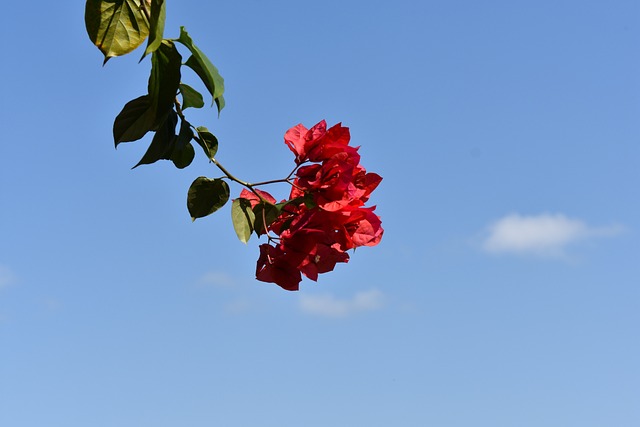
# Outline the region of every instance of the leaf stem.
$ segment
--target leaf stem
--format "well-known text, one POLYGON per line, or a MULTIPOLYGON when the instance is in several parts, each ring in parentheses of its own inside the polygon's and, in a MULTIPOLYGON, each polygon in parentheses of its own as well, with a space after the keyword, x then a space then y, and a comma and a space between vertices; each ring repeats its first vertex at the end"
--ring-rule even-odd
POLYGON ((282 179, 269 180, 251 184, 252 186, 256 186, 267 185, 275 183, 285 183, 285 182, 290 184, 293 185, 293 184, 290 180, 291 176, 296 172, 300 165, 296 165, 293 170, 289 173, 287 177, 282 179))
MULTIPOLYGON (((255 183, 251 183, 242 180, 236 177, 231 173, 214 157, 210 157, 210 161, 220 169, 228 179, 245 187, 257 196, 262 202, 271 204, 253 187, 277 183, 288 183, 293 186, 296 186, 291 182, 291 178, 296 171, 301 165, 296 165, 286 178, 263 181, 255 183)), ((179 100, 177 96, 174 101, 176 112, 182 121, 189 123, 186 119, 179 100)), ((198 131, 194 125, 189 125, 195 130, 197 135, 198 131)))
POLYGON ((249 184, 252 186, 259 186, 272 184, 277 183, 290 183, 290 182, 287 177, 283 179, 278 179, 253 183, 249 184))

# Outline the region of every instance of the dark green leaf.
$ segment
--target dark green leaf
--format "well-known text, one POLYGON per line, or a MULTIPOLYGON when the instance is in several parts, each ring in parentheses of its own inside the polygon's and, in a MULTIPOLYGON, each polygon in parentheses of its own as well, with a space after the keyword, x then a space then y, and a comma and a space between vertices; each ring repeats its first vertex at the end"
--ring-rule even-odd
POLYGON ((178 119, 175 111, 171 111, 162 125, 156 132, 152 141, 148 149, 140 161, 134 167, 144 164, 150 164, 162 159, 170 159, 176 143, 176 138, 175 129, 178 119))
POLYGON ((171 156, 171 159, 176 167, 179 169, 185 168, 191 164, 195 156, 195 151, 192 144, 189 143, 180 149, 175 149, 171 156))
POLYGON ((159 48, 163 39, 163 34, 165 25, 166 13, 166 4, 164 0, 151 0, 150 9, 150 30, 148 42, 146 49, 140 61, 148 54, 153 52, 159 48))
POLYGON ((308 209, 312 209, 316 207, 317 207, 317 205, 314 199, 314 196, 310 193, 306 193, 303 197, 303 202, 308 209))
MULTIPOLYGON (((305 195, 285 201, 278 203, 275 205, 278 210, 281 214, 286 214, 296 212, 296 207, 300 205, 305 202, 307 196, 305 195)), ((296 217, 292 215, 285 215, 283 221, 279 224, 279 228, 280 232, 287 230, 290 226, 293 221, 296 217)))
POLYGON ((240 241, 246 244, 249 240, 254 227, 255 215, 251 207, 251 203, 248 199, 240 198, 233 201, 231 211, 233 225, 236 233, 240 241))
POLYGON ((278 203, 276 203, 276 207, 277 207, 279 211, 284 211, 286 207, 290 205, 297 206, 301 204, 304 200, 306 196, 302 196, 295 198, 278 203))
POLYGON ((181 123, 180 131, 178 136, 177 145, 178 148, 181 148, 189 144, 194 135, 189 122, 183 119, 181 123))
POLYGON ((125 105, 114 121, 113 132, 116 147, 120 142, 128 142, 140 139, 149 131, 153 129, 156 119, 155 111, 152 107, 150 99, 148 95, 144 95, 129 102, 125 105))
POLYGON ((173 152, 171 155, 171 159, 177 168, 182 169, 190 165, 195 156, 195 150, 190 142, 193 137, 193 132, 189 123, 184 119, 181 124, 180 132, 177 138, 173 152))
POLYGON ((148 92, 154 108, 156 112, 156 124, 159 126, 164 120, 166 116, 173 108, 174 103, 180 83, 180 79, 181 75, 180 71, 182 58, 173 43, 165 40, 161 44, 159 48, 152 54, 152 67, 148 85, 148 92))
POLYGON ((142 44, 149 34, 149 21, 147 16, 149 0, 87 0, 85 10, 85 26, 90 39, 101 51, 105 57, 105 63, 112 57, 126 54, 132 51, 142 44))
POLYGON ((148 94, 127 103, 114 122, 114 138, 116 146, 120 143, 134 141, 142 138, 148 131, 155 130, 161 127, 169 113, 173 110, 173 105, 180 81, 180 68, 182 59, 173 43, 165 41, 152 55, 152 67, 148 85, 148 94))
POLYGON ((205 127, 197 127, 196 130, 199 135, 195 138, 198 143, 203 149, 205 153, 209 159, 213 159, 217 152, 218 146, 218 142, 216 137, 205 127))
POLYGON ((228 184, 224 181, 220 179, 211 179, 204 177, 198 177, 191 185, 188 192, 187 205, 192 220, 206 216, 216 211, 225 205, 229 198, 230 193, 228 184))
POLYGON ((254 206, 253 210, 255 217, 254 228, 257 235, 260 236, 266 232, 265 226, 267 227, 273 223, 277 219, 280 214, 280 211, 277 206, 270 203, 265 202, 261 202, 254 206))
POLYGON ((176 40, 184 45, 191 51, 192 55, 184 64, 193 69, 203 82, 209 91, 220 112, 224 106, 224 99, 222 98, 224 91, 224 80, 220 75, 217 69, 202 51, 198 47, 194 45, 191 38, 183 26, 181 28, 180 37, 176 40))
POLYGON ((185 84, 181 83, 179 87, 180 92, 183 100, 182 107, 183 110, 190 107, 197 108, 203 108, 204 104, 203 96, 197 91, 191 87, 185 84))

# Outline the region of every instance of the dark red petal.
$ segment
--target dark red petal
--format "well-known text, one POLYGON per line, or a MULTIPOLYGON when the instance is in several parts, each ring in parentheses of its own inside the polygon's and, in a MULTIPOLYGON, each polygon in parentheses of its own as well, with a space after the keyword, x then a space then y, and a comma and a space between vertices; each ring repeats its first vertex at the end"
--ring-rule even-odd
POLYGON ((299 289, 299 284, 301 280, 301 274, 299 270, 287 262, 285 258, 285 254, 278 249, 267 244, 262 244, 260 247, 260 256, 257 263, 256 272, 256 279, 265 282, 274 283, 286 290, 295 291, 299 289))

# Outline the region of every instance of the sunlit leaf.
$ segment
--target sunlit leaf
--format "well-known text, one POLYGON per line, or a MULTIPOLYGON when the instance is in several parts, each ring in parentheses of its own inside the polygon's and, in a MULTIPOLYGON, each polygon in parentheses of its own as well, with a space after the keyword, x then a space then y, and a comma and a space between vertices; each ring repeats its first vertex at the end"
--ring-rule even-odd
POLYGON ((211 179, 204 177, 198 177, 191 185, 188 192, 187 203, 188 210, 193 220, 207 216, 216 211, 225 205, 229 199, 230 192, 228 184, 224 181, 220 179, 211 179))
POLYGON ((232 202, 231 212, 234 229, 240 241, 246 244, 249 240, 254 227, 255 215, 251 207, 251 203, 249 200, 242 198, 238 198, 232 202))
POLYGON ((149 34, 149 8, 151 0, 87 0, 85 10, 85 26, 90 39, 101 51, 105 57, 105 63, 112 57, 126 54, 132 51, 142 44, 149 34))

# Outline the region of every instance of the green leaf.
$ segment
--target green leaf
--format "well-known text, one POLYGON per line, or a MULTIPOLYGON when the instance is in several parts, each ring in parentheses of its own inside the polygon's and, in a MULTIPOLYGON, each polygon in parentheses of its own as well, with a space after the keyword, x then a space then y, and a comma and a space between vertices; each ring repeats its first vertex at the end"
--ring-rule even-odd
POLYGON ((148 94, 129 102, 115 119, 113 132, 116 147, 120 142, 129 142, 139 140, 148 132, 160 128, 173 108, 175 98, 180 82, 180 68, 182 59, 173 43, 164 41, 159 48, 152 55, 152 67, 148 85, 148 94))
POLYGON ((192 54, 184 64, 193 69, 203 82, 212 96, 220 112, 224 106, 224 101, 223 97, 224 89, 224 80, 220 75, 217 69, 202 51, 198 47, 194 45, 191 38, 183 26, 181 28, 180 37, 176 40, 181 43, 191 51, 192 54))
POLYGON ((226 104, 225 101, 224 97, 221 95, 219 97, 215 98, 215 102, 219 113, 220 113, 226 104))
POLYGON ((175 166, 179 169, 185 168, 191 164, 195 156, 195 151, 192 144, 188 143, 183 147, 179 150, 177 149, 172 153, 171 158, 175 166))
POLYGON ((195 150, 190 142, 193 137, 193 132, 189 123, 184 119, 181 124, 180 132, 177 138, 174 149, 171 155, 171 159, 177 168, 182 169, 190 165, 195 156, 195 150))
POLYGON ((242 198, 238 198, 232 202, 231 212, 234 229, 240 241, 246 244, 249 240, 254 227, 255 215, 251 207, 251 203, 249 200, 242 198))
POLYGON ((281 211, 286 207, 290 205, 297 206, 304 202, 306 195, 305 196, 301 196, 288 200, 281 202, 275 204, 277 208, 281 211))
POLYGON ((280 215, 280 210, 277 206, 270 203, 264 202, 260 202, 254 206, 253 211, 255 216, 254 229, 257 235, 259 236, 266 233, 265 225, 267 227, 273 223, 280 215))
POLYGON ((215 84, 207 71, 198 61, 194 59, 194 54, 188 58, 185 64, 186 65, 196 72, 196 73, 205 84, 205 85, 211 94, 216 105, 219 113, 225 105, 225 102, 222 93, 216 95, 217 88, 221 86, 215 84))
POLYGON ((220 179, 211 179, 204 177, 198 177, 191 185, 188 192, 187 203, 188 210, 193 220, 204 217, 216 211, 225 205, 229 199, 230 192, 228 184, 224 181, 220 179))
POLYGON ((308 209, 313 209, 317 207, 317 205, 312 194, 308 192, 304 194, 303 199, 302 197, 303 202, 308 209))
POLYGON ((166 4, 164 0, 151 0, 150 9, 150 30, 148 42, 146 49, 140 61, 149 54, 157 50, 160 46, 162 42, 166 16, 166 4))
POLYGON ((216 137, 205 127, 197 127, 196 129, 198 136, 194 138, 203 149, 205 153, 209 159, 213 159, 217 153, 218 145, 218 141, 216 137))
POLYGON ((90 39, 101 51, 105 57, 104 64, 112 57, 126 54, 132 51, 142 44, 149 34, 149 22, 147 15, 150 0, 87 0, 85 8, 85 26, 90 39))
POLYGON ((134 141, 142 138, 148 131, 152 130, 156 121, 156 115, 151 103, 149 95, 144 95, 129 102, 125 105, 114 121, 113 132, 116 147, 120 143, 134 141))
POLYGON ((148 85, 148 92, 156 112, 156 124, 160 125, 168 113, 173 109, 174 103, 180 83, 181 74, 180 71, 182 58, 173 43, 165 40, 161 44, 159 48, 152 54, 152 67, 148 85))
POLYGON ((171 111, 162 125, 156 132, 150 145, 143 157, 134 167, 135 168, 143 164, 151 164, 162 159, 170 159, 176 143, 176 138, 175 129, 178 118, 175 111, 171 111))
POLYGON ((203 108, 204 104, 203 96, 197 91, 191 87, 185 84, 181 83, 179 87, 180 92, 183 100, 182 105, 183 110, 190 107, 197 108, 203 108))

